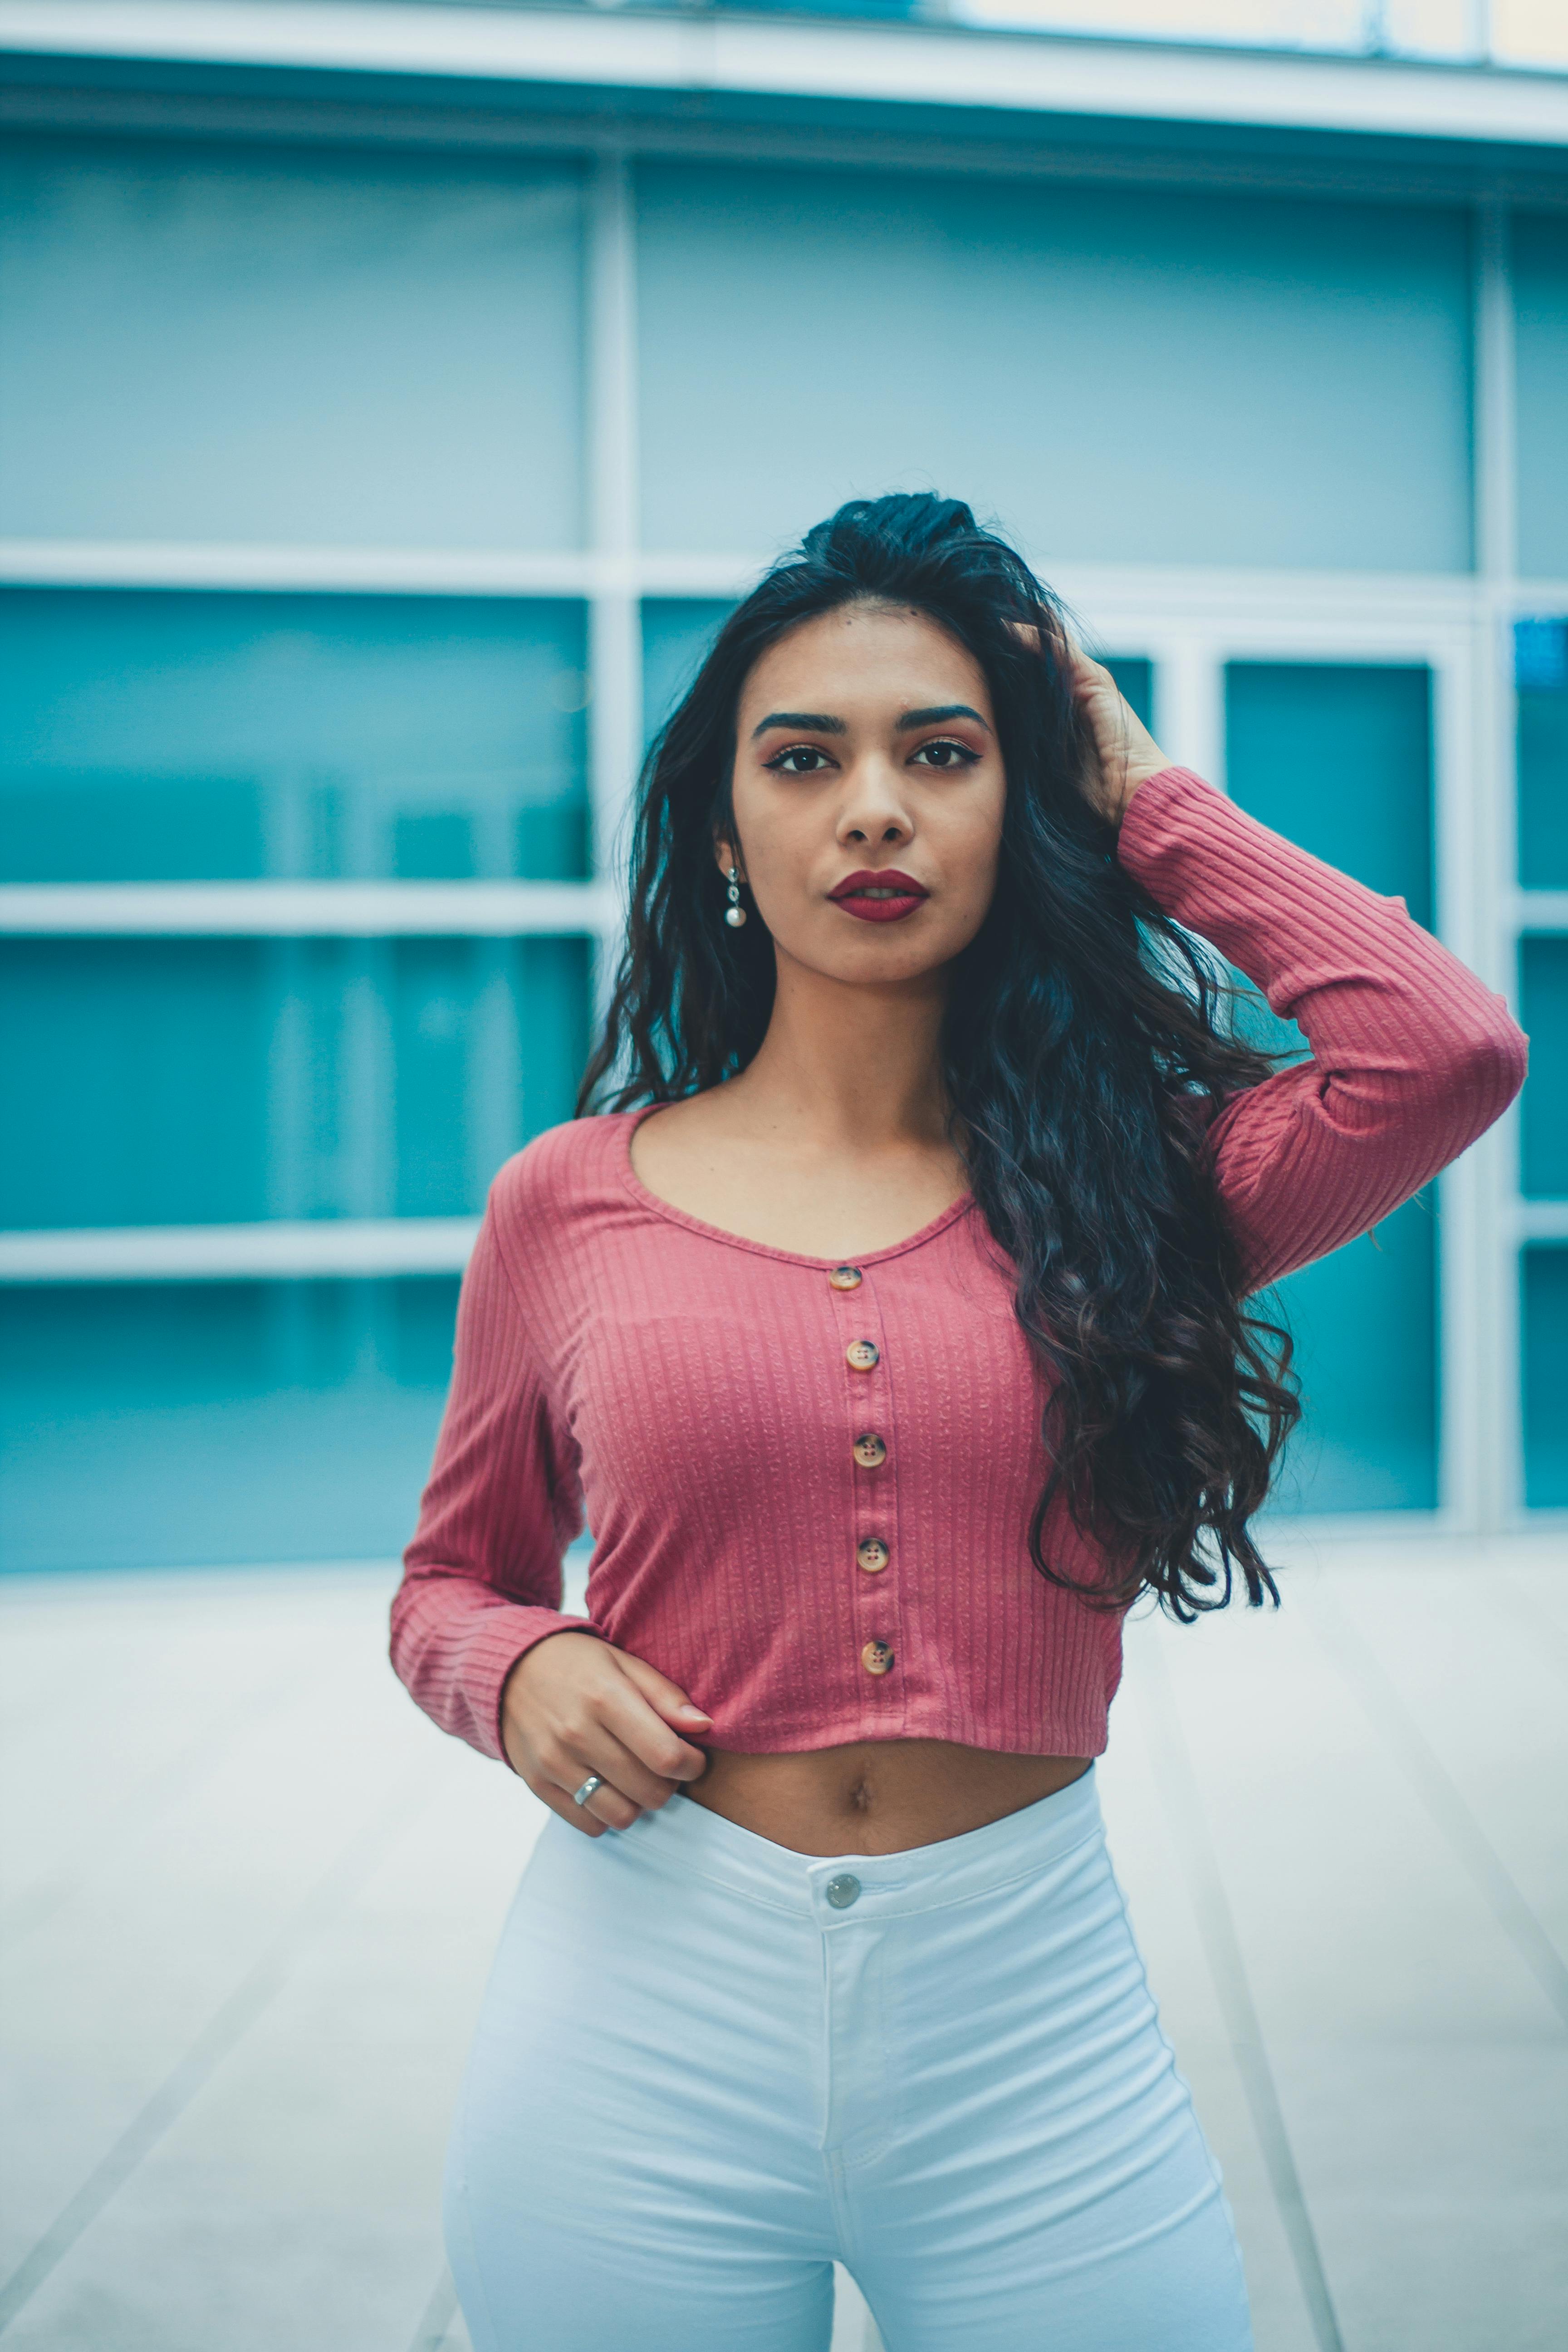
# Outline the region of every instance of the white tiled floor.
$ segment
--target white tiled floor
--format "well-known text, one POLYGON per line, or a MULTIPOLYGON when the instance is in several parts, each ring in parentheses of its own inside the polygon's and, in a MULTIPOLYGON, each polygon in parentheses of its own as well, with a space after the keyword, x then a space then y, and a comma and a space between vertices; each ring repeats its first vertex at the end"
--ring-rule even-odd
MULTIPOLYGON (((0 2329, 11 2352, 456 2352, 467 2343, 442 2267, 436 2202, 447 2116, 491 1946, 540 1815, 518 1782, 433 1731, 394 1683, 384 1658, 388 1570, 16 1580, 0 1590, 5 2166, 0 2209, 0 2329)), ((1236 1612, 1190 1630, 1137 1622, 1101 1776, 1114 1852, 1163 2015, 1224 2168, 1247 2258, 1260 2352, 1563 2352, 1568 2316, 1568 1541, 1347 1548, 1277 1535, 1268 1554, 1292 1562, 1279 1615, 1236 1612)), ((833 2352, 866 2352, 877 2340, 846 2282, 833 2352)))

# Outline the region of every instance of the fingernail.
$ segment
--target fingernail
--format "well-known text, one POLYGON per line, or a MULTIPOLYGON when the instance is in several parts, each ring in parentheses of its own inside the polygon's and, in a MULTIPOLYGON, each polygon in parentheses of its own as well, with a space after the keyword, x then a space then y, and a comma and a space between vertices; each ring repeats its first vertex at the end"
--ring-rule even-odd
POLYGON ((683 1712, 707 1721, 713 1719, 703 1710, 689 1703, 683 1703, 681 1706, 678 1711, 683 1712))

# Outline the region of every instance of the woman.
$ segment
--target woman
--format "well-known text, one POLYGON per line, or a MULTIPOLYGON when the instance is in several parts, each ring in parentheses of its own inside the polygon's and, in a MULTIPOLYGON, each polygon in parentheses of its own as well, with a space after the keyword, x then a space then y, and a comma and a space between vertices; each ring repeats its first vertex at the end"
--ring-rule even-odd
POLYGON ((1094 1783, 1129 1602, 1151 1591, 1177 1616, 1278 1594, 1248 1529, 1296 1417, 1287 1333, 1243 1311, 1247 1297, 1376 1223, 1477 1138, 1520 1088, 1527 1043, 1501 1003, 1410 919, 1170 764, 1018 557, 955 502, 906 496, 844 507, 740 604, 649 757, 642 784, 626 957, 580 1111, 500 1171, 461 1297, 452 1393, 393 1622, 395 1667, 435 1720, 517 1771, 549 1810, 495 1960, 450 2148, 447 2246, 477 2352, 823 2352, 836 2257, 858 2279, 890 2352, 1242 2352, 1251 2336, 1230 2213, 1147 1990, 1103 1842, 1094 1783), (1227 993, 1195 932, 1305 1028, 1314 1056, 1277 1070, 1218 1019, 1227 993), (584 1618, 562 1613, 561 1557, 585 1511, 596 1539, 584 1618))

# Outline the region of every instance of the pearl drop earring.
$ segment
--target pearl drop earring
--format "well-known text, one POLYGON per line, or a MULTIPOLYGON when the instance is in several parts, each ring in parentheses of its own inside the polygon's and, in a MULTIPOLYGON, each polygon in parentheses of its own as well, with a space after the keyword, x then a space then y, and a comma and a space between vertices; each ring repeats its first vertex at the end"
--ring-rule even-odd
POLYGON ((731 928, 738 929, 745 924, 747 918, 745 910, 741 907, 737 866, 733 864, 730 866, 727 892, 729 903, 725 910, 724 919, 731 928))

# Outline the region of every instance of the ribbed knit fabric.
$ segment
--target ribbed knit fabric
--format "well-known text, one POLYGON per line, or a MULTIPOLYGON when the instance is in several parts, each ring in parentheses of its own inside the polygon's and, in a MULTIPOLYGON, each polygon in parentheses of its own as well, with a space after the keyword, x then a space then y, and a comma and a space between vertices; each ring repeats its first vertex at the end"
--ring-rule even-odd
MULTIPOLYGON (((392 1620, 395 1668, 436 1722, 498 1758, 504 1678, 533 1643, 568 1626, 592 1630, 661 1669, 713 1717, 712 1746, 757 1752, 818 1748, 861 1738, 938 1738, 997 1750, 1085 1757, 1100 1753, 1121 1665, 1121 1622, 1046 1582, 1029 1560, 1026 1531, 1046 1471, 1039 1431, 1046 1391, 1013 1316, 1008 1266, 967 1195, 904 1243, 860 1256, 858 1287, 833 1287, 832 1263, 736 1238, 659 1202, 634 1173, 629 1143, 641 1111, 584 1119, 542 1134, 498 1174, 459 1301, 452 1391, 392 1620), (562 1553, 584 1522, 595 1536, 585 1619, 562 1614, 562 1553), (851 1449, 868 1432, 887 1445, 880 1466, 860 1467, 851 1449), (891 1555, 879 1573, 858 1564, 857 1545, 874 1537, 891 1555), (865 1339, 878 1350, 872 1370, 854 1370, 846 1349, 865 1339), (879 1675, 862 1661, 872 1642, 893 1653, 879 1675)), ((1313 1055, 1231 1100, 1209 1129, 1222 1196, 1257 1289, 1364 1232, 1431 1179, 1500 1116, 1523 1083, 1528 1042, 1503 1003, 1390 898, 1373 893, 1249 817, 1191 772, 1171 767, 1139 787, 1121 825, 1117 856, 1171 916, 1216 946, 1306 1032, 1313 1055)), ((1061 1506, 1046 1528, 1051 1556, 1088 1578, 1096 1559, 1061 1506)))

